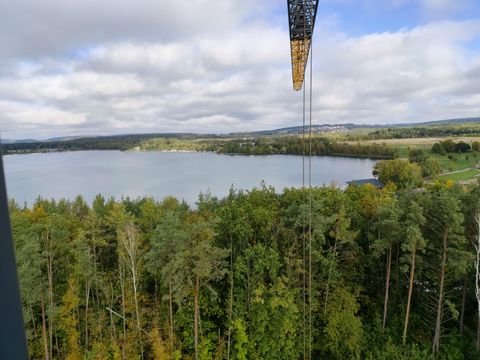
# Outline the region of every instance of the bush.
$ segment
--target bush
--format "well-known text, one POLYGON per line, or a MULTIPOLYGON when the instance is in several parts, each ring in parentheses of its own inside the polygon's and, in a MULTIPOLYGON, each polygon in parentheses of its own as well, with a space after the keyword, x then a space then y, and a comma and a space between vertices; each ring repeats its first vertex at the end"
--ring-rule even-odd
POLYGON ((470 151, 473 148, 476 152, 475 148, 480 149, 480 144, 478 141, 471 146, 467 143, 463 141, 459 141, 458 144, 451 140, 446 140, 434 144, 431 149, 432 152, 437 154, 454 153, 452 152, 462 153, 470 151))
POLYGON ((435 143, 432 147, 431 151, 434 153, 439 154, 445 154, 445 150, 440 143, 435 143))
POLYGON ((456 145, 454 141, 450 140, 446 140, 441 142, 440 143, 445 152, 449 153, 450 152, 455 152, 456 150, 456 145))
POLYGON ((472 143, 472 150, 476 151, 480 151, 480 142, 476 141, 472 143))
POLYGON ((428 157, 427 153, 424 150, 420 149, 413 149, 409 151, 409 160, 410 162, 421 163, 425 161, 428 157))
POLYGON ((422 176, 425 177, 433 177, 439 175, 441 171, 441 167, 439 162, 435 159, 431 158, 427 158, 424 162, 420 164, 422 171, 422 176))
POLYGON ((464 153, 469 151, 471 150, 471 146, 468 143, 461 141, 455 144, 455 151, 460 153, 464 153))

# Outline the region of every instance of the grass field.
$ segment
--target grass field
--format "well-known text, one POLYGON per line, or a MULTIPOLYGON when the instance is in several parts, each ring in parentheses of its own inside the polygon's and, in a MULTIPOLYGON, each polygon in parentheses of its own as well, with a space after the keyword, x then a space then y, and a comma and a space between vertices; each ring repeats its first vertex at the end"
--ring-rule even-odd
MULTIPOLYGON (((395 149, 400 158, 408 158, 410 150, 415 149, 421 149, 429 153, 430 156, 439 162, 443 173, 461 171, 457 173, 445 175, 441 175, 437 178, 444 180, 463 181, 472 180, 480 174, 480 170, 475 170, 480 164, 480 153, 476 152, 462 153, 460 154, 454 153, 443 155, 431 153, 431 149, 432 145, 440 141, 446 140, 448 138, 410 138, 408 139, 397 139, 375 140, 362 141, 359 143, 369 143, 384 144, 395 149)), ((480 141, 480 137, 450 137, 450 139, 456 142, 463 141, 470 144, 475 141, 480 141)))
POLYGON ((476 153, 469 153, 467 154, 453 154, 451 159, 444 155, 435 154, 431 154, 432 157, 439 161, 442 168, 446 171, 456 171, 464 169, 473 168, 477 166, 480 161, 480 156, 476 153))
POLYGON ((474 170, 470 169, 470 170, 461 171, 446 175, 442 175, 438 177, 441 180, 463 181, 474 179, 480 176, 480 171, 478 170, 474 170))

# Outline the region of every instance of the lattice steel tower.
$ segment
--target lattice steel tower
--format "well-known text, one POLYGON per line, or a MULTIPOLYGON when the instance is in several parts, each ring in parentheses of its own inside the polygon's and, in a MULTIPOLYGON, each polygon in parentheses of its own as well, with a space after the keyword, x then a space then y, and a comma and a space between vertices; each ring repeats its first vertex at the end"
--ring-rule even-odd
POLYGON ((297 91, 302 89, 304 80, 306 66, 311 45, 311 41, 313 34, 318 4, 318 0, 288 0, 288 10, 290 37, 292 68, 293 88, 297 91))

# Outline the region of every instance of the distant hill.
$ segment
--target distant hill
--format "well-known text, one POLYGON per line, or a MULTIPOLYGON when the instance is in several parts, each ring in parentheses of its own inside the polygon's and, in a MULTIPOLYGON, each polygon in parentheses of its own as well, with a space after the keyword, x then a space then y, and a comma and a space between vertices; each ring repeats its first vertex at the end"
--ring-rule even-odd
POLYGON ((419 123, 405 123, 401 124, 381 125, 377 125, 376 127, 390 128, 395 127, 409 127, 430 126, 453 125, 472 123, 480 122, 480 117, 473 117, 471 118, 463 118, 453 119, 441 120, 431 121, 419 123))
MULTIPOLYGON (((285 135, 300 134, 303 130, 303 126, 296 126, 292 127, 289 127, 270 130, 265 130, 249 132, 242 132, 230 133, 224 136, 232 137, 247 136, 264 136, 281 135, 285 135)), ((337 125, 327 124, 320 125, 312 125, 312 132, 316 133, 323 132, 344 132, 349 130, 353 128, 354 124, 341 124, 337 125)), ((307 126, 305 130, 309 131, 309 126, 307 126)))
POLYGON ((104 140, 129 139, 142 139, 160 138, 158 137, 167 138, 180 138, 197 137, 199 134, 187 133, 148 133, 144 134, 131 134, 109 135, 87 136, 77 136, 57 137, 51 138, 44 140, 38 141, 37 139, 29 142, 64 142, 71 141, 94 140, 104 140))
POLYGON ((64 151, 93 150, 128 150, 137 147, 144 141, 161 137, 163 138, 193 140, 200 138, 216 138, 219 136, 213 135, 200 135, 181 133, 169 133, 167 134, 157 133, 155 134, 132 134, 105 136, 81 137, 57 138, 39 141, 19 142, 3 143, 2 146, 6 154, 21 153, 64 151))
POLYGON ((29 143, 36 142, 39 140, 29 139, 20 139, 16 140, 8 139, 1 139, 1 143, 4 144, 21 143, 29 143))
MULTIPOLYGON (((41 140, 26 139, 18 140, 3 139, 2 143, 10 148, 24 149, 47 148, 59 149, 61 148, 74 149, 78 148, 91 147, 95 148, 99 143, 103 143, 102 149, 118 148, 120 142, 130 145, 136 144, 142 141, 156 138, 205 139, 264 136, 289 135, 301 134, 303 130, 302 126, 289 127, 267 130, 244 132, 235 132, 221 135, 215 134, 175 133, 162 133, 130 134, 99 136, 77 136, 57 137, 41 140), (13 145, 25 145, 17 147, 13 145)), ((441 120, 418 123, 386 124, 355 124, 351 123, 343 124, 326 124, 312 125, 312 133, 331 132, 346 132, 350 130, 363 129, 378 129, 439 126, 466 124, 480 122, 480 117, 465 118, 441 120)), ((310 130, 307 125, 306 132, 310 130)))
MULTIPOLYGON (((480 117, 474 118, 466 118, 442 120, 433 121, 418 123, 383 124, 355 124, 351 123, 341 124, 328 124, 312 125, 312 132, 316 133, 323 132, 340 132, 358 129, 373 129, 394 128, 417 127, 431 126, 454 125, 479 122, 480 124, 480 117)), ((280 135, 287 135, 300 134, 303 130, 303 126, 296 126, 292 127, 288 127, 270 130, 266 130, 250 132, 240 132, 227 134, 229 136, 257 136, 280 135)), ((306 126, 306 131, 309 132, 309 126, 306 126)))

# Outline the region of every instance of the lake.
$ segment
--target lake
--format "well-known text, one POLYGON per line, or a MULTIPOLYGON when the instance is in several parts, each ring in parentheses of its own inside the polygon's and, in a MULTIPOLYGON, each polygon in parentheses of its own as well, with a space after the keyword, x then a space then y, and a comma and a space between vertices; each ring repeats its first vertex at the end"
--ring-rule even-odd
MULTIPOLYGON (((159 200, 170 195, 184 200, 193 205, 201 192, 210 191, 212 195, 222 197, 228 194, 230 187, 238 189, 249 189, 259 186, 262 181, 280 191, 287 187, 300 187, 302 183, 302 157, 286 155, 253 156, 233 155, 220 155, 213 153, 147 152, 93 151, 78 151, 4 156, 4 162, 6 175, 8 196, 20 203, 26 202, 31 205, 37 197, 60 199, 61 198, 73 199, 80 194, 89 202, 99 193, 106 197, 114 196, 115 198, 152 196, 159 200)), ((312 157, 312 185, 345 185, 346 180, 370 178, 375 161, 368 159, 329 157, 312 157)))

